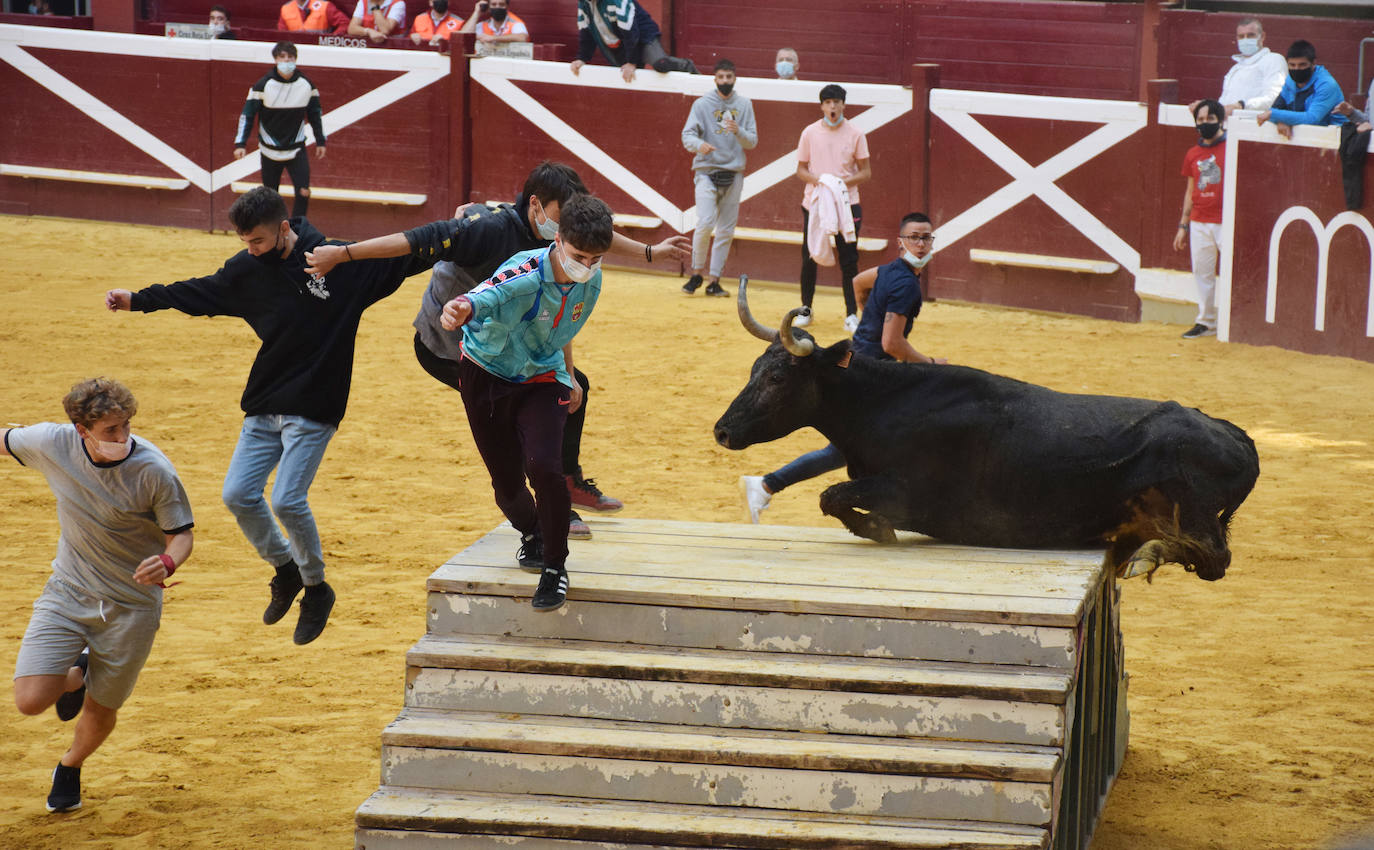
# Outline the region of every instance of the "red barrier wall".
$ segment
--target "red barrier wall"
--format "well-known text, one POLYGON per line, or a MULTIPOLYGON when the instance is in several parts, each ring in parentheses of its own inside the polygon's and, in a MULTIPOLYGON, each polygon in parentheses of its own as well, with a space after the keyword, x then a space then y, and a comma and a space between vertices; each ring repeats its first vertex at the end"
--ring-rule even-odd
MULTIPOLYGON (((1232 64, 1232 55, 1236 53, 1235 28, 1246 15, 1242 14, 1169 9, 1163 12, 1158 32, 1159 54, 1157 77, 1179 79, 1181 103, 1202 98, 1215 98, 1220 94, 1222 79, 1232 64)), ((1259 14, 1266 35, 1265 46, 1282 56, 1294 40, 1304 39, 1312 43, 1317 51, 1318 63, 1328 68, 1349 97, 1360 87, 1357 72, 1360 39, 1374 35, 1371 21, 1259 14)), ((1366 73, 1374 73, 1374 49, 1366 59, 1366 73)))
MULTIPOLYGON (((1230 340, 1271 345, 1313 353, 1342 355, 1374 362, 1374 338, 1365 335, 1370 300, 1371 241, 1354 226, 1346 226, 1331 236, 1327 258, 1324 330, 1316 330, 1320 243, 1311 225, 1295 221, 1280 235, 1276 276, 1276 317, 1272 324, 1265 319, 1270 259, 1271 234, 1275 222, 1284 211, 1300 205, 1309 208, 1326 227, 1345 207, 1339 172, 1332 151, 1275 144, 1240 142, 1239 155, 1245 173, 1266 176, 1265 180, 1241 180, 1237 184, 1230 340)), ((1366 170, 1364 218, 1374 206, 1369 175, 1366 170)))

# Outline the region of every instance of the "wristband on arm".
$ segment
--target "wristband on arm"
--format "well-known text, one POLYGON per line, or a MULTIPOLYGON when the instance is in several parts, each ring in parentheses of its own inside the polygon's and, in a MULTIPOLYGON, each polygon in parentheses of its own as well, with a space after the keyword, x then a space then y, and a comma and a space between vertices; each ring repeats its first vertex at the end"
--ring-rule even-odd
POLYGON ((173 575, 177 568, 177 566, 174 560, 171 556, 164 552, 159 554, 158 557, 161 561, 166 571, 166 577, 169 578, 173 575))

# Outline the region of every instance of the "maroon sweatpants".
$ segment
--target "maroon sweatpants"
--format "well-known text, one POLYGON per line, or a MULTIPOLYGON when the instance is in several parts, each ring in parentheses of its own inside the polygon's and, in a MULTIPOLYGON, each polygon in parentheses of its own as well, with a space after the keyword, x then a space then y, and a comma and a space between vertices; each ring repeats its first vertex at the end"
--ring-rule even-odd
POLYGON ((568 520, 571 503, 562 469, 562 443, 571 390, 557 382, 513 383, 491 375, 465 356, 459 364, 460 391, 476 446, 490 474, 497 506, 516 529, 526 535, 538 530, 542 540, 545 565, 564 566, 567 555, 568 520), (533 497, 526 486, 526 478, 534 491, 533 497))

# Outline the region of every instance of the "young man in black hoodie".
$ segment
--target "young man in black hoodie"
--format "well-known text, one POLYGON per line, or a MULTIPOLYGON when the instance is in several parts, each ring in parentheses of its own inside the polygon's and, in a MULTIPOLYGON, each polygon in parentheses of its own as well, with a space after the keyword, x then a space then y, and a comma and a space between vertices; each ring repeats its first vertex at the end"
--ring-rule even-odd
POLYGON ((262 341, 240 401, 246 418, 225 479, 222 498, 259 555, 276 569, 264 622, 271 625, 283 617, 304 588, 294 642, 303 645, 315 639, 325 626, 336 596, 325 580, 321 540, 306 497, 327 445, 344 415, 350 387, 356 333, 363 310, 397 290, 406 277, 428 269, 434 261, 411 256, 351 263, 325 276, 306 273, 304 254, 326 243, 325 237, 302 218, 287 219, 285 204, 278 192, 259 186, 235 201, 228 216, 246 247, 210 276, 144 288, 137 292, 118 289, 106 293, 107 309, 151 312, 169 307, 190 315, 229 315, 244 318, 262 341), (263 496, 266 479, 276 469, 270 510, 263 496))

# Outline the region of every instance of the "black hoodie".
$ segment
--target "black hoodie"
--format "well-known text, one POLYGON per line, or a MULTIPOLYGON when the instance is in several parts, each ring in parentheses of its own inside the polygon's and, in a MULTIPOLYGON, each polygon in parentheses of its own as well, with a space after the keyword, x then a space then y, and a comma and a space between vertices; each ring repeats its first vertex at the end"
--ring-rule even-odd
POLYGON ((192 315, 205 316, 228 315, 242 317, 262 341, 240 400, 245 415, 296 415, 337 426, 344 416, 349 394, 356 333, 364 309, 397 290, 406 277, 428 269, 434 261, 409 256, 340 264, 324 278, 306 274, 304 254, 327 241, 324 236, 302 217, 289 220, 298 238, 292 253, 278 264, 263 263, 244 250, 229 259, 222 268, 210 276, 148 287, 133 294, 130 309, 147 312, 170 308, 192 315))

